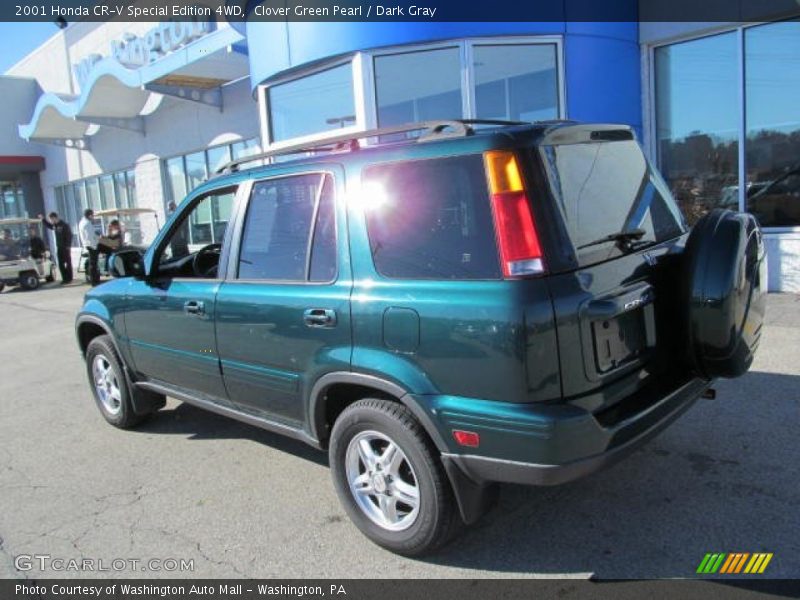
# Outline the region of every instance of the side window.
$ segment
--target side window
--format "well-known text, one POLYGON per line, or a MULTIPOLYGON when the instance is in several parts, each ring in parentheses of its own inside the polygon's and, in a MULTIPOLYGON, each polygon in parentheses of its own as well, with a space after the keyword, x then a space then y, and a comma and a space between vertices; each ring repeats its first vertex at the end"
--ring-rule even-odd
POLYGON ((481 155, 466 156, 391 163, 365 168, 361 204, 364 209, 371 250, 376 269, 383 277, 405 279, 449 279, 453 280, 496 279, 501 277, 490 202, 483 162, 481 155))
POLYGON ((229 221, 236 188, 227 188, 205 195, 180 217, 180 222, 162 249, 159 261, 162 271, 176 275, 186 276, 209 277, 216 276, 216 262, 220 256, 218 246, 222 244, 229 221), (197 272, 189 258, 208 246, 212 246, 204 250, 202 264, 203 272, 197 272))
POLYGON ((336 248, 333 180, 329 174, 309 174, 272 179, 254 184, 245 220, 239 258, 238 279, 285 281, 311 281, 326 282, 334 279, 336 272, 336 248))

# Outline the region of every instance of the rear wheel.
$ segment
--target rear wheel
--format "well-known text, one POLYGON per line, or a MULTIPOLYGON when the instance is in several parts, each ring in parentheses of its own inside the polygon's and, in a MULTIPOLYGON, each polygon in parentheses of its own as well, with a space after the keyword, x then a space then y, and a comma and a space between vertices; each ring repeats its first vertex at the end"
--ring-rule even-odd
POLYGON ((55 279, 55 266, 51 265, 48 273, 46 277, 45 276, 45 281, 48 283, 52 283, 55 279))
POLYGON ((26 290, 34 290, 39 287, 40 283, 38 273, 33 271, 30 271, 20 274, 19 279, 21 287, 26 290))
POLYGON ((381 546, 403 555, 416 556, 431 552, 445 544, 457 531, 461 524, 452 490, 436 450, 410 411, 398 403, 385 400, 365 399, 352 404, 337 419, 333 428, 329 453, 332 474, 338 496, 352 521, 371 540, 381 546))
POLYGON ((110 337, 106 335, 102 335, 95 338, 89 343, 86 353, 87 373, 97 406, 107 422, 119 428, 130 428, 141 422, 148 415, 136 415, 131 400, 131 392, 121 364, 110 337))

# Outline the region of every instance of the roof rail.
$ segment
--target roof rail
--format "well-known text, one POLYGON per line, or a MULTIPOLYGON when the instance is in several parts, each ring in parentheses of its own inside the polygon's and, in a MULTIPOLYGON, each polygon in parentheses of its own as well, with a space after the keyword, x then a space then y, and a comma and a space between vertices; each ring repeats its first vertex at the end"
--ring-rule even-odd
POLYGON ((465 120, 448 120, 426 121, 344 134, 330 137, 314 142, 299 143, 236 159, 217 169, 216 174, 236 172, 240 165, 267 158, 313 151, 326 150, 331 152, 355 150, 360 147, 358 140, 367 138, 419 131, 424 131, 415 141, 422 142, 452 138, 465 137, 474 134, 473 125, 491 125, 502 126, 521 125, 526 123, 519 121, 487 120, 463 119, 465 120))

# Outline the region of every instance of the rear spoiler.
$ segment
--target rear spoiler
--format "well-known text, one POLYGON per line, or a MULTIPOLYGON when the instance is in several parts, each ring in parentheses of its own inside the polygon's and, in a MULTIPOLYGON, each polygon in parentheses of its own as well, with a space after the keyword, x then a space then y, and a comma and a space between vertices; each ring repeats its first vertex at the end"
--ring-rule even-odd
POLYGON ((635 140, 635 134, 631 126, 620 124, 571 124, 556 126, 548 130, 538 143, 546 145, 557 145, 602 142, 635 140))

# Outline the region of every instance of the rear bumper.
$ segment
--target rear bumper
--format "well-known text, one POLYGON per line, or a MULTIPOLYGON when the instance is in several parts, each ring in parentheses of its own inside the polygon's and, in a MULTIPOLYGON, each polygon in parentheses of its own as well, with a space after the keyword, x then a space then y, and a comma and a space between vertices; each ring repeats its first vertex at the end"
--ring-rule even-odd
MULTIPOLYGON (((700 395, 712 385, 709 380, 691 379, 648 405, 645 409, 627 416, 614 423, 587 413, 580 418, 571 411, 562 422, 552 422, 543 439, 529 445, 530 460, 516 456, 509 458, 496 455, 490 456, 452 452, 444 453, 443 458, 459 467, 465 475, 478 484, 501 482, 535 485, 556 485, 582 477, 606 467, 625 457, 660 432, 689 408, 700 395), (537 460, 537 455, 553 457, 557 460, 537 460), (559 455, 571 457, 563 462, 556 459, 559 455)), ((550 420, 558 420, 552 412, 547 415, 550 420)))

